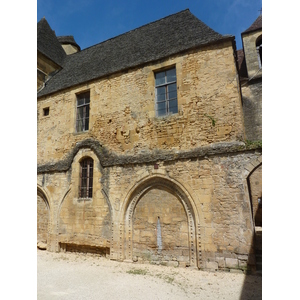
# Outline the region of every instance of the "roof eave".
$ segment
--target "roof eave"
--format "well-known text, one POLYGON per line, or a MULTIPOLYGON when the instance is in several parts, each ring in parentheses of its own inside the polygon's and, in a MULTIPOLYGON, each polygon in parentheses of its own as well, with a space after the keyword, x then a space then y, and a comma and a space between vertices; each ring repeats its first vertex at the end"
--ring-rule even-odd
POLYGON ((219 39, 191 47, 187 49, 182 50, 166 56, 151 60, 138 64, 127 67, 110 73, 104 74, 98 77, 92 78, 88 80, 72 85, 64 87, 48 93, 41 95, 37 95, 37 99, 57 93, 75 86, 81 85, 99 79, 115 74, 126 71, 133 68, 140 67, 141 67, 147 64, 156 62, 167 58, 171 56, 177 55, 183 53, 193 50, 199 49, 205 47, 212 45, 216 45, 225 42, 232 41, 236 40, 234 36, 230 35, 231 36, 225 36, 219 39))

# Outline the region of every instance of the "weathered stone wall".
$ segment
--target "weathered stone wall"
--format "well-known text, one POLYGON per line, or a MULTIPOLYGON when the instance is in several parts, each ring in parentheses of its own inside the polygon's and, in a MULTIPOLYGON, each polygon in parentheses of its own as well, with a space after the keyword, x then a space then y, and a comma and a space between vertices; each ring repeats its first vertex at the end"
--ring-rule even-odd
POLYGON ((247 178, 252 161, 260 157, 262 153, 253 151, 174 161, 157 161, 158 168, 150 163, 107 167, 103 168, 97 157, 88 149, 81 149, 74 158, 72 166, 68 172, 50 173, 43 176, 39 175, 40 183, 52 198, 52 225, 52 242, 57 244, 53 249, 58 251, 60 242, 63 249, 67 247, 97 247, 101 250, 110 248, 111 259, 129 259, 128 255, 131 241, 133 245, 133 260, 148 260, 164 262, 172 261, 178 265, 193 263, 204 269, 237 268, 245 269, 247 264, 254 265, 252 243, 253 226, 247 182, 247 178), (95 166, 94 189, 93 198, 85 201, 78 199, 78 184, 79 162, 81 158, 87 156, 93 158, 95 166), (157 237, 153 230, 159 215, 161 224, 162 244, 167 246, 161 257, 154 251, 148 258, 143 255, 154 246, 157 237), (142 184, 146 189, 151 188, 151 181, 154 177, 160 185, 154 185, 152 190, 146 193, 142 193, 140 198, 132 197, 142 184), (132 228, 128 226, 127 213, 131 202, 137 198, 137 203, 132 213, 132 228), (186 235, 188 231, 188 243, 186 235))
POLYGON ((115 74, 81 86, 38 99, 38 185, 44 192, 50 205, 49 236, 48 247, 49 251, 86 251, 106 253, 112 259, 171 263, 208 269, 245 268, 251 263, 253 226, 247 180, 251 167, 251 162, 261 156, 260 152, 246 151, 241 142, 244 138, 243 118, 234 57, 231 43, 225 43, 189 52, 138 68, 115 74), (160 118, 155 117, 155 95, 154 72, 159 69, 175 65, 177 74, 178 114, 160 118), (78 196, 80 160, 88 156, 94 160, 93 197, 81 200, 78 196), (76 94, 90 89, 90 130, 82 133, 75 133, 76 111, 76 94), (152 231, 157 224, 160 219, 162 250, 158 252, 157 232, 152 231), (50 107, 50 115, 43 116, 44 107, 50 107))
POLYGON ((244 121, 245 127, 246 139, 253 141, 262 140, 262 79, 258 79, 243 85, 245 86, 242 87, 243 103, 244 121))
POLYGON ((141 68, 129 70, 123 73, 115 74, 81 86, 38 99, 38 164, 53 163, 64 157, 81 140, 91 138, 97 140, 107 149, 117 154, 134 155, 157 149, 189 150, 215 142, 244 140, 243 118, 232 45, 228 42, 173 57, 161 62, 150 64, 141 68), (180 113, 162 118, 156 118, 155 113, 155 94, 154 71, 176 65, 177 79, 178 105, 180 113), (87 133, 75 133, 76 113, 76 93, 90 89, 90 129, 87 133), (42 113, 44 107, 50 107, 50 116, 44 117, 42 113))

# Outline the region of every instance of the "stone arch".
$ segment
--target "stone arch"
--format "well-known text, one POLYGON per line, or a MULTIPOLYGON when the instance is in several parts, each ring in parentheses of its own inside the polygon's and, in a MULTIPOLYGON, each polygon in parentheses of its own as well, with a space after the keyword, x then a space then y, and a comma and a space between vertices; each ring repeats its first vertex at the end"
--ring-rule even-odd
POLYGON ((50 211, 49 195, 48 194, 42 187, 38 185, 37 188, 37 244, 42 243, 46 245, 49 241, 49 232, 51 220, 50 211))
POLYGON ((199 222, 196 208, 191 197, 185 188, 178 182, 166 176, 155 174, 156 175, 151 175, 145 178, 133 186, 125 200, 123 207, 123 223, 120 224, 120 235, 124 231, 124 236, 120 238, 121 243, 120 246, 120 251, 122 255, 121 259, 132 261, 133 259, 133 226, 135 210, 138 204, 145 195, 150 191, 154 189, 161 189, 175 196, 176 198, 183 207, 186 216, 188 233, 187 236, 189 263, 190 266, 200 268, 201 260, 200 227, 197 231, 197 225, 199 222))
POLYGON ((255 217, 253 211, 253 200, 251 194, 250 180, 250 176, 259 168, 262 167, 262 155, 259 156, 254 158, 245 166, 244 173, 244 178, 245 194, 248 195, 249 199, 250 211, 252 223, 252 228, 253 232, 255 230, 254 217, 255 217))
POLYGON ((64 251, 79 251, 97 253, 109 253, 111 234, 111 227, 112 211, 109 199, 103 192, 102 184, 100 179, 103 174, 103 170, 99 158, 93 150, 89 147, 81 147, 74 156, 70 169, 69 175, 69 187, 65 192, 59 204, 57 215, 57 222, 58 242, 59 248, 64 251), (91 196, 82 198, 79 192, 80 186, 80 162, 88 158, 93 159, 93 191, 91 196))

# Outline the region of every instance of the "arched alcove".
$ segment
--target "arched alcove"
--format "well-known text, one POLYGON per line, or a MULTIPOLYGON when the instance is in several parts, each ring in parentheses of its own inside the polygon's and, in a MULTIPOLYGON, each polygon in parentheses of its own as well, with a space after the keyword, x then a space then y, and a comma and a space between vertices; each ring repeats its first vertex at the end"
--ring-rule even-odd
POLYGON ((45 244, 47 244, 49 231, 50 211, 50 207, 49 202, 45 193, 42 189, 38 187, 37 190, 37 243, 41 242, 45 244))
POLYGON ((200 267, 200 261, 197 260, 202 256, 196 251, 200 251, 200 232, 196 233, 195 209, 192 204, 190 197, 179 184, 174 181, 159 175, 155 175, 140 182, 129 195, 124 207, 124 247, 123 251, 124 259, 134 261, 139 260, 164 264, 169 264, 174 265, 200 267), (198 239, 199 245, 197 244, 198 239))

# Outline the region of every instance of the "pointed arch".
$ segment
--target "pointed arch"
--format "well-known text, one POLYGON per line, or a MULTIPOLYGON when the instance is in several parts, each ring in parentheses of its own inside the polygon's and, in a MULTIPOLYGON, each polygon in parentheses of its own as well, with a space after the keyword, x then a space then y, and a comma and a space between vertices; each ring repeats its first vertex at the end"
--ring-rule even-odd
POLYGON ((188 231, 189 262, 190 266, 201 268, 201 243, 199 219, 196 207, 192 198, 184 186, 179 183, 179 182, 164 175, 156 174, 147 176, 132 186, 124 200, 123 205, 121 209, 122 213, 122 222, 120 225, 120 233, 124 232, 123 238, 120 245, 121 259, 131 261, 133 258, 132 246, 133 248, 133 218, 136 206, 143 196, 151 190, 156 188, 160 188, 174 195, 182 205, 184 209, 187 219, 188 231))
POLYGON ((50 205, 49 196, 47 192, 42 186, 38 185, 37 188, 37 243, 41 242, 47 244, 49 241, 49 236, 51 219, 50 212, 50 205))

